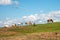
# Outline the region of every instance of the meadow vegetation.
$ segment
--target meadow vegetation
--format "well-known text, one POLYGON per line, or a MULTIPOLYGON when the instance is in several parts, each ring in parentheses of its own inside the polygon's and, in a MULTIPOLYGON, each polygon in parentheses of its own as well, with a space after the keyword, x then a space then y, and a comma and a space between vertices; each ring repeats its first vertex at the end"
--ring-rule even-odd
POLYGON ((16 26, 16 28, 11 27, 9 28, 0 28, 0 37, 4 37, 11 36, 24 35, 28 33, 32 33, 39 32, 59 32, 60 30, 60 22, 56 22, 54 23, 41 24, 36 24, 36 26, 31 25, 29 26, 21 26, 23 27, 16 26))
POLYGON ((30 40, 28 39, 33 40, 43 40, 41 39, 46 40, 46 39, 49 40, 55 40, 55 39, 60 40, 60 22, 56 22, 52 23, 42 24, 36 24, 34 27, 33 25, 27 26, 28 25, 24 26, 17 26, 14 28, 15 27, 4 28, 6 27, 0 28, 0 39, 3 40, 8 40, 6 39, 11 40, 30 40), (57 39, 57 38, 58 38, 59 39, 57 39))

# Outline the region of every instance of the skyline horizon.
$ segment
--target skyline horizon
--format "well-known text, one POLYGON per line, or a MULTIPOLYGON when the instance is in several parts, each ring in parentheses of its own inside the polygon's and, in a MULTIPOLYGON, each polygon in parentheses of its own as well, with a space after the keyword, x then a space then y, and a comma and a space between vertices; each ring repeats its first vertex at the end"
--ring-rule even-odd
POLYGON ((0 26, 7 24, 18 23, 20 21, 24 22, 27 21, 33 21, 37 23, 46 23, 46 20, 49 18, 53 19, 55 22, 59 21, 60 23, 60 0, 0 0, 0 26))

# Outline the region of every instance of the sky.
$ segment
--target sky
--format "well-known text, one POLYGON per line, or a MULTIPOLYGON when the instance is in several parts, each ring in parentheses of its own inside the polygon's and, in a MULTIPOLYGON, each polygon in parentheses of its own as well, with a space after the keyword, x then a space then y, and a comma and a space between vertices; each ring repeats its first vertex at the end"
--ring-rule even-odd
POLYGON ((46 20, 50 18, 54 20, 55 22, 60 21, 60 0, 0 0, 0 26, 3 26, 7 24, 12 25, 10 24, 16 23, 28 21, 32 21, 38 23, 46 23, 46 20))

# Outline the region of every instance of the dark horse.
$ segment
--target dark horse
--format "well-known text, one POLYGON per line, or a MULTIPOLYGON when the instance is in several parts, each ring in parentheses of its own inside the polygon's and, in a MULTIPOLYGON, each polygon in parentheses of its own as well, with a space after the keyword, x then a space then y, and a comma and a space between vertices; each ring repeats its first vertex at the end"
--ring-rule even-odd
POLYGON ((54 21, 52 19, 48 19, 47 22, 50 23, 54 21))

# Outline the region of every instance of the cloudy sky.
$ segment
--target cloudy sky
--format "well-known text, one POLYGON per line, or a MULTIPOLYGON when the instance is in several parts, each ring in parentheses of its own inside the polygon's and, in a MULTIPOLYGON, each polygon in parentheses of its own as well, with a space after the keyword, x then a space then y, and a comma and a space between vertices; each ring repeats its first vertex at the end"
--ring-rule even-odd
POLYGON ((0 26, 4 26, 4 25, 8 24, 12 25, 10 24, 16 23, 28 21, 32 21, 38 23, 46 23, 46 20, 50 18, 54 20, 54 22, 58 22, 56 21, 60 22, 60 0, 0 0, 0 26))

